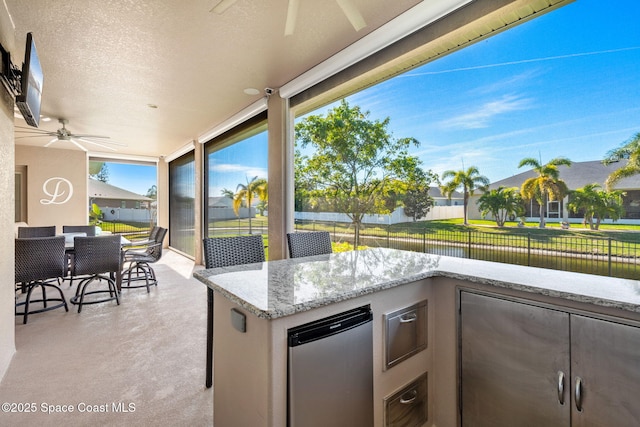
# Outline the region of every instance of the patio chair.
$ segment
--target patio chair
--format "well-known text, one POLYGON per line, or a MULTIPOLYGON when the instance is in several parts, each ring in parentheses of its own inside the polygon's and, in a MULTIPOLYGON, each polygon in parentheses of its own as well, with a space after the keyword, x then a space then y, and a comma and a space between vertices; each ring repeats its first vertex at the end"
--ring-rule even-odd
POLYGON ((15 239, 15 283, 20 283, 22 288, 26 293, 25 300, 20 302, 16 299, 16 310, 14 314, 23 316, 23 324, 27 323, 29 314, 39 313, 63 307, 68 311, 67 302, 57 282, 66 273, 65 243, 63 235, 54 237, 20 238, 15 239), (55 289, 59 294, 60 298, 47 298, 46 288, 55 289), (42 299, 31 299, 35 287, 40 287, 42 292, 42 299), (32 306, 33 303, 42 303, 42 307, 34 310, 32 306), (19 306, 24 306, 24 311, 18 312, 19 306), (59 304, 49 305, 53 302, 59 304))
POLYGON ((332 248, 330 236, 330 233, 326 231, 317 231, 313 232, 296 232, 287 234, 287 240, 290 258, 294 258, 312 256, 332 253, 332 248))
POLYGON ((126 246, 142 246, 150 244, 155 243, 156 239, 156 237, 158 233, 162 227, 156 226, 154 226, 147 237, 140 239, 132 239, 128 245, 126 246))
POLYGON ((71 298, 70 302, 78 305, 78 314, 82 311, 83 305, 100 303, 115 300, 119 306, 119 289, 121 281, 121 270, 122 260, 121 239, 119 235, 108 235, 108 236, 74 237, 74 258, 73 273, 75 277, 80 279, 75 296, 71 298), (88 286, 94 284, 106 283, 106 289, 99 289, 87 291, 88 286), (84 297, 95 294, 109 294, 102 298, 91 298, 87 302, 84 297))
POLYGON ((143 248, 137 249, 129 249, 123 252, 124 263, 129 263, 128 267, 123 273, 123 281, 122 288, 135 288, 146 287, 148 294, 150 291, 150 286, 153 285, 157 286, 158 282, 154 270, 150 265, 158 261, 162 257, 163 242, 168 229, 160 227, 155 227, 149 235, 154 237, 143 248), (143 281, 144 279, 144 284, 132 284, 132 282, 143 281))
MULTIPOLYGON (((205 266, 207 269, 254 263, 265 262, 264 242, 261 235, 249 235, 247 236, 208 238, 203 239, 205 266)), ((205 384, 208 389, 212 386, 213 339, 213 290, 207 287, 207 303, 208 307, 207 328, 206 380, 205 384)))
POLYGON ((52 226, 46 226, 22 227, 18 227, 18 238, 23 238, 46 237, 51 237, 56 235, 56 225, 52 226))

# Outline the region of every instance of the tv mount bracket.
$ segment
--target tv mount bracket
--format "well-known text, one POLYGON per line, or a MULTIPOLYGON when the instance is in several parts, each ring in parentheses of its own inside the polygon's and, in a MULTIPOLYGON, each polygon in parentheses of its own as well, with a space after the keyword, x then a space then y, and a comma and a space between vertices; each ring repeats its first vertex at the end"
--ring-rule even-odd
POLYGON ((21 86, 20 82, 22 73, 20 69, 11 62, 10 54, 0 43, 0 79, 7 90, 10 93, 14 96, 20 95, 21 90, 21 86))

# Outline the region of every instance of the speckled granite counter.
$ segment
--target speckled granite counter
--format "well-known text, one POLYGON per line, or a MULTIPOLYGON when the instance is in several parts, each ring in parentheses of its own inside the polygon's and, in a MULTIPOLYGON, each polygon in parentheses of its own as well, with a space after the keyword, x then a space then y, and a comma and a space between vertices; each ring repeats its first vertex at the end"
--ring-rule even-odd
POLYGON ((390 249, 377 248, 335 254, 197 271, 193 275, 212 289, 260 318, 274 319, 353 298, 430 277, 448 277, 501 288, 506 288, 640 313, 640 281, 610 278, 599 276, 449 257, 390 249))

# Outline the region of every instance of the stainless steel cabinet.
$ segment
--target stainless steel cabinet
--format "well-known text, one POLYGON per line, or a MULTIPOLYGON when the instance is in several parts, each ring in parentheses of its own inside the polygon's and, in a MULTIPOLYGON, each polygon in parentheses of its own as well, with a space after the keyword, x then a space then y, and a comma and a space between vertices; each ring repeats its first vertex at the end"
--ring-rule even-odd
POLYGON ((427 348, 427 300, 418 303, 384 315, 385 333, 385 364, 384 369, 390 368, 417 353, 427 348))
POLYGON ((385 403, 385 427, 416 427, 421 426, 427 421, 428 374, 425 373, 392 395, 384 399, 385 403))
POLYGON ((579 427, 598 426, 635 427, 640 426, 640 407, 638 403, 640 398, 640 328, 577 315, 571 315, 572 371, 572 382, 569 389, 575 402, 572 406, 572 417, 573 425, 579 427))
POLYGON ((635 403, 640 392, 640 328, 569 313, 559 310, 468 292, 461 292, 460 330, 461 356, 461 401, 462 425, 478 427, 487 426, 640 426, 640 406, 635 403))

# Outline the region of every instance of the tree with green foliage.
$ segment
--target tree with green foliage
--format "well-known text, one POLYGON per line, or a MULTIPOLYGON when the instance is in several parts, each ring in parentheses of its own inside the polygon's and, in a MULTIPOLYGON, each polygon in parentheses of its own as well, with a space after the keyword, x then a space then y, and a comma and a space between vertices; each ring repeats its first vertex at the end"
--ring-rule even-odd
POLYGON ((624 159, 628 160, 627 164, 611 173, 605 183, 606 189, 610 190, 621 179, 635 175, 640 173, 640 133, 636 133, 633 137, 623 143, 620 147, 608 152, 603 162, 607 165, 624 159))
POLYGON ((582 211, 584 214, 583 224, 593 230, 598 230, 601 223, 605 218, 610 218, 615 222, 624 215, 623 200, 624 192, 617 190, 604 190, 597 184, 588 184, 581 188, 571 192, 568 208, 575 213, 582 211))
POLYGON ((567 208, 574 213, 583 212, 583 226, 593 229, 593 219, 595 211, 595 207, 598 203, 599 197, 598 190, 601 186, 594 183, 592 184, 588 184, 583 187, 570 192, 569 197, 569 203, 567 204, 567 208))
POLYGON ((544 209, 547 201, 561 200, 569 191, 565 182, 559 178, 559 166, 563 165, 570 166, 572 162, 568 159, 563 157, 557 157, 544 164, 534 158, 525 158, 520 161, 518 167, 529 166, 537 173, 537 176, 525 180, 521 188, 521 195, 527 200, 535 199, 539 206, 539 228, 545 228, 544 209))
POLYGON ((152 185, 147 191, 146 196, 154 200, 157 200, 157 187, 156 185, 152 185))
POLYGON ((496 189, 492 189, 484 193, 477 202, 482 216, 485 217, 490 213, 495 220, 498 227, 503 227, 506 221, 510 216, 519 217, 525 213, 524 202, 519 192, 518 188, 507 188, 500 186, 496 189))
POLYGON ((408 189, 403 198, 404 211, 405 215, 412 218, 414 222, 426 216, 434 204, 434 200, 429 194, 429 186, 420 186, 408 189))
POLYGON ((93 225, 99 224, 102 218, 103 214, 101 210, 97 204, 93 203, 92 202, 89 213, 90 224, 93 225))
POLYGON ((109 177, 108 165, 104 162, 100 162, 92 161, 89 164, 89 174, 90 178, 106 183, 108 183, 109 177))
POLYGON ((467 213, 469 197, 474 195, 476 190, 484 190, 490 183, 489 179, 485 176, 480 174, 479 170, 476 166, 472 166, 464 170, 455 171, 451 170, 444 171, 441 177, 443 181, 450 180, 439 187, 443 195, 449 199, 455 190, 462 189, 463 195, 463 224, 468 226, 468 215, 467 213))
POLYGON ((226 188, 224 188, 221 190, 221 194, 225 197, 229 197, 227 198, 233 199, 235 194, 236 193, 231 190, 226 188))
POLYGON ((233 197, 233 208, 236 216, 239 216, 239 211, 240 207, 244 206, 248 208, 249 212, 248 218, 249 222, 249 233, 252 233, 252 225, 251 208, 255 197, 259 197, 262 201, 266 197, 267 191, 267 183, 265 179, 256 176, 249 180, 247 176, 247 185, 240 183, 237 187, 236 192, 233 197))
POLYGON ((410 178, 420 167, 420 160, 408 153, 410 145, 419 146, 419 142, 413 138, 394 139, 388 130, 390 119, 374 120, 369 118, 370 113, 363 111, 357 106, 350 106, 346 100, 342 100, 339 104, 324 115, 310 115, 297 124, 295 129, 296 141, 300 148, 296 152, 296 183, 303 183, 305 194, 317 199, 324 199, 330 202, 337 212, 345 213, 351 220, 354 226, 354 241, 356 248, 360 243, 360 231, 364 215, 390 213, 384 199, 392 191, 397 190, 397 182, 410 178), (301 151, 307 148, 313 149, 311 153, 305 154, 301 151))

